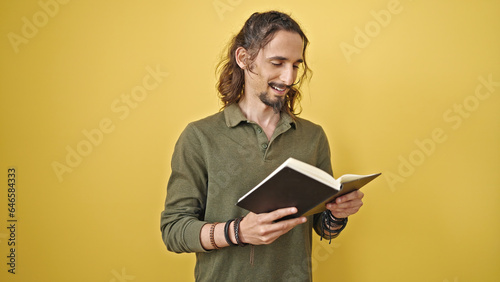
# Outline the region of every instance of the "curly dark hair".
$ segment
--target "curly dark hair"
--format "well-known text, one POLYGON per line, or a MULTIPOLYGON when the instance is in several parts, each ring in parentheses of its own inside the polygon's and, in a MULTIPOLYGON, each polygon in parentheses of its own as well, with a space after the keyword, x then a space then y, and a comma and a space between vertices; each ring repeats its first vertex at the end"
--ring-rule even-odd
POLYGON ((306 36, 297 22, 288 15, 277 11, 270 11, 268 12, 252 14, 238 34, 233 38, 227 48, 227 53, 217 66, 217 72, 220 73, 217 85, 219 96, 223 104, 222 109, 232 104, 239 102, 243 94, 244 84, 244 70, 239 67, 236 61, 236 50, 240 47, 245 48, 250 55, 250 61, 254 60, 260 50, 269 43, 277 32, 282 30, 299 33, 303 41, 303 70, 298 83, 291 86, 285 97, 282 110, 294 117, 301 112, 294 107, 299 104, 301 96, 299 88, 302 83, 307 77, 311 71, 308 67, 305 54, 307 46, 309 42, 306 36))

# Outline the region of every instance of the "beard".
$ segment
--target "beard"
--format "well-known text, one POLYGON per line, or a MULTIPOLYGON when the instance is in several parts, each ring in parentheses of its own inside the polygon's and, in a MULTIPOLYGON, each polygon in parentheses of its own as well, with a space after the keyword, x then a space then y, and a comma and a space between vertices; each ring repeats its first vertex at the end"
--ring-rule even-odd
POLYGON ((273 110, 276 114, 280 113, 283 107, 284 103, 284 97, 275 97, 275 99, 271 99, 273 98, 268 96, 271 96, 266 92, 262 92, 259 96, 260 100, 266 105, 272 108, 273 110))
MULTIPOLYGON (((284 96, 275 96, 273 100, 273 97, 267 92, 262 92, 259 96, 260 100, 266 105, 272 108, 273 110, 276 114, 280 113, 282 109, 285 102, 285 99, 286 95, 284 96)), ((271 88, 290 89, 291 86, 279 83, 273 82, 269 82, 268 84, 271 88)))

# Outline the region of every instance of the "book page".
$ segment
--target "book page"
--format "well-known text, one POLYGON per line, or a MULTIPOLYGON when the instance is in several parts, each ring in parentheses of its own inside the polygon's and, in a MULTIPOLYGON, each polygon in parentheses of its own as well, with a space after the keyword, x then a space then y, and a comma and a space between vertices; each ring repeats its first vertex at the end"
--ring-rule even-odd
POLYGON ((340 183, 345 183, 360 179, 368 177, 375 175, 376 174, 364 175, 348 174, 344 174, 346 175, 343 175, 337 179, 339 182, 340 183))
POLYGON ((340 189, 340 182, 334 178, 329 174, 321 169, 314 166, 297 160, 290 157, 285 163, 289 167, 311 177, 329 186, 338 190, 340 189))

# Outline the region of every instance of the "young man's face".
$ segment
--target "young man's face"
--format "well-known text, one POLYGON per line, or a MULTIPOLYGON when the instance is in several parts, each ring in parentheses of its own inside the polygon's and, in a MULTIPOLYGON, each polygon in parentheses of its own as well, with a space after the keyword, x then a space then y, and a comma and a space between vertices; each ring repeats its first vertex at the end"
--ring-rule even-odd
POLYGON ((289 91, 289 87, 296 82, 299 67, 303 61, 302 55, 303 49, 303 41, 299 34, 282 30, 277 32, 272 40, 263 48, 259 52, 253 63, 251 70, 245 72, 245 94, 257 97, 265 104, 273 108, 278 113, 284 101, 285 94, 289 91))

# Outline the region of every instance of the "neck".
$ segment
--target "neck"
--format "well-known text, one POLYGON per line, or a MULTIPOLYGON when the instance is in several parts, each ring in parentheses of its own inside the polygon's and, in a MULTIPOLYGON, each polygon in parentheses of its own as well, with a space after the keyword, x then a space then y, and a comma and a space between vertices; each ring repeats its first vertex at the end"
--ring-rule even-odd
POLYGON ((280 114, 274 112, 273 108, 266 105, 259 100, 258 101, 249 99, 248 100, 246 95, 241 98, 238 104, 241 110, 245 116, 248 120, 256 123, 263 128, 269 138, 270 138, 280 118, 280 114))

